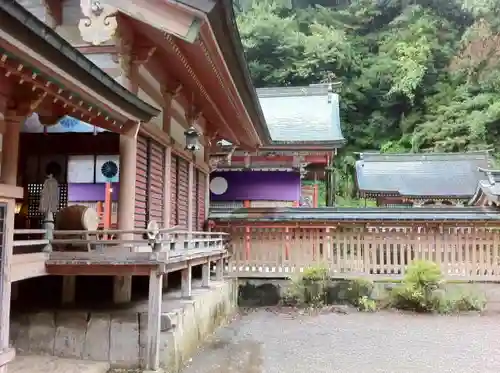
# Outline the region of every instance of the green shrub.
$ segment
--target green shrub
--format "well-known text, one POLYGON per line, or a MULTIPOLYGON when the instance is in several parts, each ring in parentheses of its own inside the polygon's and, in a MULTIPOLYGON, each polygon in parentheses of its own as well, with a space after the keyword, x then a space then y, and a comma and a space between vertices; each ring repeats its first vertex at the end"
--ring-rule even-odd
POLYGON ((432 289, 437 289, 443 282, 443 276, 439 266, 435 263, 430 261, 414 261, 408 268, 405 274, 403 282, 407 284, 411 284, 419 288, 432 289))
POLYGON ((291 306, 303 306, 307 305, 315 307, 319 307, 326 304, 328 286, 329 282, 329 269, 323 266, 308 267, 299 275, 291 278, 291 283, 285 294, 283 296, 283 304, 291 306))
POLYGON ((346 293, 346 298, 347 302, 348 302, 354 306, 359 307, 359 300, 365 297, 369 299, 372 293, 374 286, 373 281, 361 278, 357 278, 359 279, 354 279, 349 281, 346 293))
POLYGON ((323 266, 319 265, 321 266, 316 266, 305 268, 303 272, 300 277, 301 277, 302 281, 307 282, 318 282, 327 281, 329 278, 329 270, 327 267, 323 266))
POLYGON ((361 296, 357 301, 357 307, 359 311, 368 312, 373 312, 377 311, 377 304, 375 300, 371 299, 367 296, 361 296))
POLYGON ((442 272, 437 264, 429 261, 415 261, 409 266, 401 284, 393 288, 390 293, 390 306, 403 310, 409 310, 419 312, 430 312, 447 313, 469 311, 480 311, 484 309, 485 305, 484 299, 473 294, 467 294, 463 293, 455 295, 445 290, 442 272))

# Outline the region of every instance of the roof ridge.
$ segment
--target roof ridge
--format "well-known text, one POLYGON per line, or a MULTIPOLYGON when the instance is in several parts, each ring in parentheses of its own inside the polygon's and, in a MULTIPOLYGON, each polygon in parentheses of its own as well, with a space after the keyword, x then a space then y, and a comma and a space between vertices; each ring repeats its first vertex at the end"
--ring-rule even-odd
POLYGON ((419 160, 420 161, 452 161, 480 159, 490 160, 489 151, 472 151, 474 152, 452 153, 370 153, 359 153, 360 160, 365 161, 386 161, 390 162, 413 161, 419 160))
POLYGON ((271 87, 257 88, 256 90, 259 98, 270 97, 276 97, 315 96, 328 96, 328 86, 326 85, 324 86, 299 86, 277 87, 271 87))

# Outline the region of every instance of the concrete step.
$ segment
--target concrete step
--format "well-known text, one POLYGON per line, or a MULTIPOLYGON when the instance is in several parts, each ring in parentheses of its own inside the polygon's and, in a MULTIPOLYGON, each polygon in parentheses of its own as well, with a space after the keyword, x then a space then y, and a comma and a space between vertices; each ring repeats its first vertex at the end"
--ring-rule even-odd
POLYGON ((8 365, 8 373, 106 373, 109 371, 110 367, 109 363, 67 359, 48 356, 16 356, 15 360, 8 365))

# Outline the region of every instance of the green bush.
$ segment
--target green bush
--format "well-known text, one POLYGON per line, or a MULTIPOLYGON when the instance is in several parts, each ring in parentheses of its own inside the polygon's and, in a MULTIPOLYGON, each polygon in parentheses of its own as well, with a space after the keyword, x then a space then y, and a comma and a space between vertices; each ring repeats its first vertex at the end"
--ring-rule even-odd
POLYGON ((307 305, 315 307, 319 307, 327 303, 326 303, 329 280, 329 269, 323 266, 317 266, 313 267, 305 268, 304 272, 292 278, 290 286, 283 297, 283 304, 291 306, 302 306, 307 305))
POLYGON ((373 312, 377 311, 377 304, 375 300, 371 299, 367 296, 361 296, 357 301, 357 307, 359 311, 368 312, 373 312))
POLYGON ((328 268, 320 265, 321 266, 317 266, 305 268, 301 276, 302 281, 307 282, 320 282, 327 281, 329 278, 329 272, 328 268))
POLYGON ((351 304, 359 308, 360 299, 365 298, 370 299, 374 286, 373 281, 361 278, 357 278, 359 279, 354 279, 349 282, 346 293, 346 300, 351 304))
POLYGON ((437 264, 429 261, 415 261, 409 266, 401 284, 393 288, 390 293, 390 305, 395 308, 403 310, 409 310, 419 312, 430 312, 447 313, 469 311, 480 311, 484 309, 485 305, 485 301, 476 295, 463 293, 458 295, 454 295, 444 289, 444 284, 442 272, 437 264))
POLYGON ((443 282, 443 276, 439 266, 435 263, 430 261, 414 261, 408 268, 405 274, 403 282, 413 285, 420 288, 431 289, 437 289, 443 282))

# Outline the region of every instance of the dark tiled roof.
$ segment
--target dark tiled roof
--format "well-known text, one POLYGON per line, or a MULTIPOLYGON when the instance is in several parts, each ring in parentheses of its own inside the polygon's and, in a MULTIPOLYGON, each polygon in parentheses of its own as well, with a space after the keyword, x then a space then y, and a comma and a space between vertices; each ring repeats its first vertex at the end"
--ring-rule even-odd
POLYGON ((239 208, 235 209, 219 208, 210 208, 209 219, 220 222, 239 221, 272 222, 299 221, 317 222, 322 221, 433 221, 451 221, 455 222, 462 221, 492 221, 500 223, 500 210, 495 208, 473 207, 423 208, 340 208, 325 207, 321 208, 239 208))
POLYGON ((339 97, 336 93, 328 93, 328 86, 303 87, 263 88, 257 89, 260 104, 271 135, 272 142, 277 143, 324 142, 338 142, 340 146, 344 141, 340 124, 339 97))
POLYGON ((356 164, 356 173, 358 188, 363 193, 398 194, 402 196, 416 196, 469 198, 475 194, 478 183, 482 178, 482 174, 479 168, 487 168, 489 163, 489 157, 487 152, 472 152, 470 153, 432 153, 396 154, 362 153, 356 164))
POLYGON ((483 173, 483 180, 479 180, 476 190, 476 192, 469 202, 470 205, 474 205, 484 194, 488 201, 493 202, 497 204, 500 203, 500 170, 496 170, 482 169, 479 170, 483 173))

